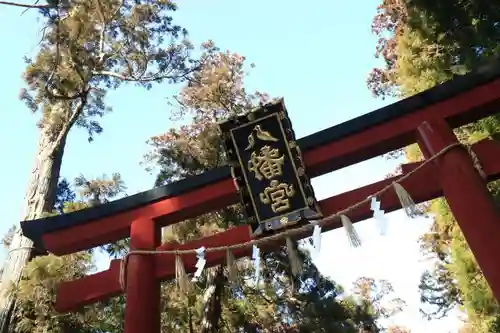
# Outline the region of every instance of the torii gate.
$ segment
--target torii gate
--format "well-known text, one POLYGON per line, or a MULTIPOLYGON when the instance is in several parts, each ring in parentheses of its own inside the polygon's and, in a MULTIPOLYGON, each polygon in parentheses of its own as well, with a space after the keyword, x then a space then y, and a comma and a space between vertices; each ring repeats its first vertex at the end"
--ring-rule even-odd
MULTIPOLYGON (((452 129, 499 112, 500 108, 500 62, 496 62, 417 95, 298 140, 298 145, 302 151, 308 177, 312 178, 389 152, 417 142, 427 160, 444 148, 458 142, 452 129)), ((229 167, 223 167, 184 180, 99 206, 67 214, 21 223, 24 235, 34 241, 37 248, 43 248, 57 255, 64 255, 117 241, 130 236, 131 250, 197 249, 201 246, 210 247, 232 245, 250 241, 253 236, 249 226, 236 227, 210 237, 180 245, 160 244, 160 228, 233 204, 239 200, 229 167)), ((500 211, 487 190, 485 182, 500 179, 500 142, 484 139, 471 147, 480 163, 486 179, 482 178, 474 167, 474 161, 465 149, 455 147, 425 166, 402 184, 417 204, 444 195, 496 298, 500 300, 500 242, 496 239, 500 234, 500 211)), ((173 254, 130 256, 126 273, 127 282, 126 289, 125 333, 160 333, 160 281, 175 277, 173 254)), ((108 270, 79 279, 62 283, 57 294, 56 309, 63 312, 73 310, 80 306, 103 300, 122 293, 119 282, 120 260, 113 260, 108 270)), ((399 178, 393 177, 318 202, 323 215, 333 214, 363 200, 399 178)), ((380 196, 381 208, 388 212, 402 208, 396 194, 390 191, 380 196)), ((370 218, 372 213, 368 204, 351 211, 350 218, 354 222, 370 218)), ((210 252, 206 254, 207 267, 225 263, 226 254, 222 252, 210 252)), ((183 256, 186 272, 195 272, 195 253, 183 256)), ((331 220, 322 227, 324 231, 341 227, 339 221, 331 220)), ((233 251, 235 258, 250 256, 250 249, 246 248, 233 251)), ((403 175, 418 167, 422 162, 402 165, 403 175)), ((282 244, 277 243, 265 245, 262 251, 271 251, 282 244)), ((310 231, 295 236, 296 240, 310 236, 310 231)))

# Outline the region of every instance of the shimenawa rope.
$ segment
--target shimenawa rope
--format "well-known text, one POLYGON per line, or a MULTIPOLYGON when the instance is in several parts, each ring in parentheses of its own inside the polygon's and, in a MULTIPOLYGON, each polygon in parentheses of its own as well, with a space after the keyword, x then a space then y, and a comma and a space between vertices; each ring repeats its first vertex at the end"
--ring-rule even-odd
MULTIPOLYGON (((296 229, 291 229, 266 237, 228 246, 210 247, 205 249, 205 253, 212 252, 226 251, 230 250, 248 248, 280 239, 284 239, 298 235, 306 231, 312 230, 317 225, 322 226, 328 222, 336 219, 340 219, 341 215, 346 215, 350 212, 371 201, 372 197, 378 197, 392 188, 397 184, 407 179, 411 176, 419 171, 425 166, 447 152, 456 147, 460 147, 465 148, 472 158, 474 166, 482 178, 487 178, 476 155, 469 146, 459 143, 453 143, 440 151, 428 159, 424 161, 417 167, 390 184, 361 201, 336 213, 296 229)), ((170 254, 174 254, 178 256, 185 254, 192 254, 196 253, 196 249, 190 249, 186 250, 133 250, 127 253, 122 259, 120 268, 119 279, 120 285, 124 290, 126 286, 125 274, 128 261, 128 258, 132 255, 170 254)))

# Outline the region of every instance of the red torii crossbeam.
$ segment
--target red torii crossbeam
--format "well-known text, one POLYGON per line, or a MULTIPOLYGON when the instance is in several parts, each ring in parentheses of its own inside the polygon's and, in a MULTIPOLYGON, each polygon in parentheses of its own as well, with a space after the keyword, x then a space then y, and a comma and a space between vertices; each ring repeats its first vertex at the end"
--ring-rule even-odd
MULTIPOLYGON (((58 290, 56 306, 57 311, 65 312, 74 310, 81 306, 104 300, 122 293, 119 278, 121 260, 112 260, 109 269, 83 278, 63 283, 58 290)), ((418 203, 427 201, 442 196, 442 190, 439 180, 437 166, 430 164, 404 182, 405 188, 412 194, 412 198, 418 203)), ((234 227, 219 234, 180 245, 176 244, 167 244, 157 247, 157 250, 177 250, 195 249, 202 247, 229 246, 246 242, 251 240, 251 234, 248 226, 234 227)), ((320 204, 323 212, 327 215, 333 214, 361 201, 399 178, 400 177, 392 177, 321 201, 320 204)), ((473 150, 481 161, 483 170, 487 175, 489 180, 500 179, 500 164, 496 156, 500 156, 500 143, 488 140, 479 142, 473 146, 473 150)), ((174 261, 174 254, 156 254, 155 277, 159 281, 171 279, 175 276, 174 261)), ((393 191, 389 191, 380 197, 381 207, 385 212, 391 212, 401 208, 400 202, 393 191)), ((206 256, 206 267, 210 267, 225 263, 226 258, 226 252, 208 252, 206 256)), ((351 221, 358 222, 367 219, 372 215, 369 205, 364 205, 350 214, 351 221)), ((196 270, 195 266, 197 259, 195 254, 183 255, 186 272, 192 273, 196 270)), ((233 250, 236 259, 251 255, 250 249, 233 250)), ((415 169, 421 163, 411 163, 402 166, 403 175, 415 169)), ((327 231, 340 227, 339 221, 333 220, 324 226, 323 230, 327 231)), ((283 244, 275 243, 262 250, 271 251, 283 244)), ((307 232, 299 235, 296 239, 301 239, 310 236, 307 232)))
MULTIPOLYGON (((457 140, 450 129, 493 114, 500 109, 500 64, 496 63, 415 96, 297 141, 303 152, 308 176, 313 177, 339 169, 417 142, 427 159, 457 140)), ((65 215, 22 223, 23 233, 38 245, 58 255, 67 254, 131 237, 131 250, 148 250, 163 249, 172 245, 159 246, 159 228, 236 203, 238 199, 229 171, 225 168, 97 207, 65 215)), ((416 202, 420 202, 444 195, 448 201, 480 266, 496 297, 500 297, 500 268, 495 264, 500 255, 500 244, 493 235, 500 235, 500 214, 487 191, 485 180, 480 178, 466 151, 456 147, 426 166, 403 183, 416 202), (474 215, 467 211, 468 206, 475 206, 474 215)), ((159 332, 159 280, 172 277, 174 262, 173 255, 132 255, 127 266, 127 300, 125 320, 125 333, 159 332)), ((78 280, 62 283, 58 293, 56 308, 63 311, 121 293, 115 260, 109 270, 78 280)), ((395 179, 389 179, 321 201, 320 205, 325 215, 332 214, 362 200, 395 179)), ((500 174, 499 157, 500 149, 497 142, 485 141, 475 145, 474 149, 489 180, 498 179, 500 174)), ((208 238, 179 246, 186 249, 208 246, 230 245, 250 240, 250 232, 247 226, 232 229, 208 238)), ((379 198, 383 209, 390 211, 401 208, 395 194, 389 191, 379 198)), ((361 207, 348 214, 354 222, 371 217, 370 207, 361 207)), ((225 253, 211 253, 206 255, 210 265, 224 262, 225 253)), ((188 270, 192 272, 195 260, 194 255, 183 258, 188 270)), ((323 230, 340 227, 340 223, 332 221, 323 230)), ((235 252, 236 257, 248 255, 247 249, 235 252)), ((271 250, 279 244, 268 244, 262 250, 271 250)), ((309 236, 305 233, 299 237, 309 236)))
MULTIPOLYGON (((399 149, 416 141, 415 133, 418 126, 425 121, 431 119, 446 119, 450 126, 457 127, 488 116, 500 109, 500 78, 447 99, 429 105, 405 115, 396 113, 398 104, 405 102, 410 105, 415 105, 423 101, 436 99, 428 96, 424 93, 393 104, 393 114, 385 115, 386 122, 382 122, 374 126, 366 128, 364 117, 375 118, 374 114, 384 109, 379 110, 350 121, 357 125, 351 135, 342 136, 335 141, 316 140, 314 136, 335 136, 327 132, 336 129, 342 133, 345 125, 341 124, 332 128, 299 140, 308 174, 311 178, 399 149), (301 143, 310 138, 323 143, 307 149, 301 143)), ((158 225, 164 227, 238 202, 238 197, 228 169, 223 176, 213 182, 173 197, 159 198, 146 204, 134 205, 120 209, 114 215, 98 214, 108 208, 103 207, 47 218, 42 221, 27 221, 23 230, 28 237, 38 240, 41 236, 44 248, 57 255, 67 254, 110 243, 128 237, 131 223, 138 218, 154 219, 158 225), (69 223, 76 217, 80 217, 81 223, 69 223), (63 228, 51 230, 60 224, 63 228), (50 232, 42 232, 38 229, 48 229, 50 232)), ((101 206, 115 207, 133 201, 134 196, 101 206)), ((426 92, 431 92, 443 86, 439 86, 426 92)), ((466 79, 468 75, 458 79, 466 79)))

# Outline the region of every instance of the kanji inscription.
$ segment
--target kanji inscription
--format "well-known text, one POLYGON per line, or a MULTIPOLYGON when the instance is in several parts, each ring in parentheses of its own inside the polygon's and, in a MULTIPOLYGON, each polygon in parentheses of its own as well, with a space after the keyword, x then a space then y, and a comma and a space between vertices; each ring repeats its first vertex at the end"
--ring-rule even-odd
POLYGON ((241 201, 249 218, 249 222, 255 221, 257 226, 264 226, 265 230, 284 228, 301 220, 320 216, 309 180, 304 172, 304 166, 282 101, 226 121, 219 126, 229 159, 233 169, 233 175, 239 188, 241 201))
POLYGON ((295 196, 295 191, 293 186, 285 183, 281 183, 276 180, 271 180, 270 186, 266 187, 262 193, 260 193, 260 199, 262 203, 267 204, 271 204, 272 211, 276 213, 280 213, 291 209, 290 205, 289 198, 295 196))
POLYGON ((278 149, 270 147, 266 145, 260 149, 259 153, 258 155, 255 151, 251 153, 251 158, 248 164, 248 170, 254 173, 256 179, 261 180, 265 179, 269 180, 277 176, 282 176, 283 174, 284 157, 278 149))

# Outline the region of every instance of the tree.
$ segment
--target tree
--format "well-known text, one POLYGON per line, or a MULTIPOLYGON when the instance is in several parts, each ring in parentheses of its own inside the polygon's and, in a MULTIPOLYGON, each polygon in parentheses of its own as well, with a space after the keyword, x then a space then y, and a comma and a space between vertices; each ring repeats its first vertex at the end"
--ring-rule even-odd
POLYGON ((403 300, 397 297, 393 298, 394 289, 388 281, 384 280, 375 281, 375 279, 367 277, 360 277, 353 283, 352 290, 352 294, 357 300, 358 307, 359 307, 365 312, 370 314, 375 318, 381 318, 386 319, 402 311, 406 304, 403 300))
MULTIPOLYGON (((247 95, 243 88, 243 80, 245 73, 243 64, 244 58, 236 54, 219 52, 212 42, 207 42, 202 47, 204 51, 202 58, 203 66, 193 76, 189 84, 182 89, 181 93, 173 98, 170 104, 174 108, 173 117, 179 119, 188 115, 193 118, 191 124, 183 126, 179 129, 172 129, 165 134, 151 138, 150 143, 153 149, 146 156, 147 167, 151 171, 156 169, 158 174, 156 182, 157 186, 201 173, 224 164, 221 142, 216 130, 216 121, 250 108, 258 97, 247 95)), ((199 293, 192 294, 189 305, 197 304, 197 307, 208 311, 190 312, 190 316, 182 318, 179 314, 185 311, 185 303, 182 299, 171 297, 172 283, 165 283, 164 288, 169 291, 166 301, 165 317, 169 318, 163 327, 167 330, 172 325, 182 325, 187 330, 191 328, 195 331, 202 331, 202 322, 209 323, 205 330, 216 327, 219 321, 231 326, 244 327, 248 329, 257 324, 257 320, 249 322, 249 318, 243 314, 251 312, 259 312, 265 317, 269 317, 269 312, 260 310, 259 306, 242 302, 241 295, 247 300, 255 299, 260 293, 240 287, 229 295, 240 297, 225 297, 219 294, 220 301, 213 302, 221 288, 210 276, 216 274, 209 272, 207 277, 199 279, 195 286, 207 292, 207 301, 203 301, 199 293), (209 308, 220 307, 221 296, 227 306, 217 317, 209 308)), ((228 225, 241 222, 241 215, 239 207, 230 207, 219 212, 205 215, 171 226, 165 233, 165 239, 172 241, 184 242, 191 239, 203 237, 224 230, 228 225)), ((241 265, 240 274, 244 275, 245 265, 241 265)), ((274 308, 271 300, 265 309, 274 308)), ((220 267, 211 270, 220 272, 220 267)), ((269 318, 263 322, 269 322, 269 318)))
POLYGON ((81 175, 75 179, 75 186, 80 187, 80 196, 83 198, 88 200, 90 206, 94 206, 109 202, 109 200, 115 198, 118 194, 122 193, 127 189, 119 173, 114 173, 111 179, 108 179, 106 175, 92 180, 88 180, 82 175, 81 175))
MULTIPOLYGON (((188 57, 192 48, 186 39, 186 30, 173 23, 171 13, 176 10, 176 5, 167 0, 113 0, 109 1, 87 0, 83 1, 49 1, 45 4, 26 5, 14 4, 18 6, 37 9, 45 25, 43 39, 40 43, 38 55, 33 59, 26 59, 27 65, 24 77, 27 87, 21 91, 21 97, 32 111, 40 113, 40 134, 34 164, 25 197, 23 219, 35 219, 52 210, 56 197, 59 174, 68 133, 76 127, 86 130, 90 142, 102 131, 98 119, 111 110, 105 100, 106 91, 117 88, 124 83, 132 83, 148 90, 154 83, 175 82, 185 78, 199 65, 188 57)), ((5 292, 11 283, 17 284, 22 274, 22 270, 31 256, 32 242, 23 236, 18 228, 13 237, 3 273, 0 297, 0 331, 6 329, 14 302, 12 295, 5 292)), ((13 4, 2 0, 1 4, 13 4)))
MULTIPOLYGON (((500 52, 500 7, 499 3, 474 0, 455 2, 418 0, 414 1, 400 0, 383 0, 372 24, 373 31, 380 37, 375 54, 383 58, 384 68, 375 68, 368 78, 368 85, 377 96, 388 96, 407 97, 450 79, 455 75, 462 75, 492 56, 497 56, 500 52)), ((432 318, 446 315, 448 311, 458 305, 462 306, 468 315, 468 326, 475 332, 500 332, 498 325, 500 310, 487 285, 467 244, 448 207, 442 198, 430 203, 427 208, 435 217, 432 228, 429 233, 423 236, 421 242, 423 251, 435 259, 436 265, 434 270, 423 275, 421 284, 422 300, 434 306, 436 311, 427 315, 432 318)), ((472 143, 481 139, 498 139, 500 131, 500 116, 496 115, 458 129, 454 131, 461 142, 472 143)), ((412 146, 405 149, 404 153, 412 161, 422 157, 417 147, 412 146)), ((489 183, 490 192, 500 201, 500 182, 489 183)))
POLYGON ((72 191, 71 184, 64 178, 63 178, 59 180, 57 187, 56 198, 54 206, 54 209, 58 212, 62 214, 63 213, 64 205, 65 203, 72 202, 76 199, 76 195, 73 190, 72 191))
POLYGON ((370 74, 367 82, 369 87, 375 95, 381 97, 393 95, 401 97, 407 97, 450 79, 454 75, 463 74, 492 56, 497 56, 500 50, 498 44, 500 13, 500 7, 497 3, 478 0, 470 0, 446 3, 445 1, 418 0, 414 1, 402 0, 383 0, 372 23, 372 30, 379 38, 376 48, 376 57, 381 57, 384 65, 382 68, 375 68, 370 74))
MULTIPOLYGON (((82 175, 75 178, 74 182, 79 191, 80 198, 85 201, 86 206, 91 207, 107 203, 112 199, 114 199, 118 196, 124 194, 126 187, 119 173, 113 173, 111 178, 108 178, 107 175, 103 175, 95 179, 89 180, 82 175)), ((129 238, 109 244, 100 247, 113 257, 118 257, 124 254, 127 250, 129 246, 129 238)))
MULTIPOLYGON (((199 327, 203 321, 212 321, 212 328, 217 320, 230 332, 262 332, 271 333, 300 332, 335 332, 356 333, 358 325, 363 322, 374 324, 375 316, 367 312, 350 298, 338 299, 343 293, 342 288, 327 278, 321 275, 306 252, 298 251, 304 267, 300 276, 292 276, 287 250, 284 246, 276 252, 263 254, 262 263, 261 282, 256 286, 252 282, 254 270, 248 259, 237 260, 239 282, 231 287, 226 280, 217 302, 212 298, 207 302, 202 301, 202 294, 199 290, 215 292, 217 286, 204 276, 197 281, 194 290, 187 301, 177 297, 171 282, 164 283, 166 304, 164 311, 163 330, 184 328, 186 332, 202 331, 199 327), (212 308, 221 308, 219 317, 204 316, 204 311, 191 311, 196 308, 205 309, 210 301, 212 308)), ((156 187, 201 173, 226 163, 219 135, 216 130, 216 122, 236 114, 251 110, 257 106, 270 100, 267 95, 259 92, 250 93, 243 88, 246 73, 245 58, 237 54, 218 50, 211 41, 203 44, 202 67, 194 74, 192 79, 171 102, 173 120, 183 120, 184 125, 150 139, 151 151, 145 155, 145 164, 148 170, 157 174, 156 187)), ((239 205, 234 206, 171 226, 165 232, 165 239, 182 243, 194 238, 200 238, 223 230, 231 226, 245 223, 245 218, 239 205)))
POLYGON ((365 277, 360 277, 353 283, 352 294, 358 297, 364 307, 365 306, 370 308, 370 312, 374 313, 376 318, 388 318, 401 311, 406 305, 402 299, 398 298, 390 298, 394 292, 392 285, 387 280, 380 280, 378 281, 373 278, 365 277))
MULTIPOLYGON (((72 333, 79 332, 84 333, 116 332, 122 326, 120 316, 123 306, 123 297, 115 298, 105 302, 87 306, 75 313, 59 314, 53 308, 57 286, 61 282, 80 278, 90 273, 93 268, 92 259, 92 251, 85 251, 60 257, 53 255, 39 256, 30 261, 23 272, 20 282, 17 286, 13 286, 11 291, 16 298, 16 310, 13 315, 13 319, 11 328, 14 333, 35 333, 40 332, 59 333, 72 333)), ((77 196, 72 187, 66 179, 62 179, 59 183, 64 195, 59 195, 60 199, 51 214, 60 214, 67 213, 88 207, 90 203, 85 199, 89 196, 80 196, 79 200, 75 200, 77 196)), ((107 195, 102 195, 102 191, 97 187, 92 190, 99 194, 102 201, 108 200, 111 196, 119 194, 123 191, 124 185, 119 174, 115 174, 113 178, 119 180, 117 185, 111 185, 106 181, 106 188, 110 190, 107 195)), ((90 180, 89 183, 93 184, 101 182, 107 178, 103 177, 97 180, 90 180)), ((81 176, 75 182, 77 190, 80 186, 80 180, 85 177, 81 176)), ((80 188, 83 193, 89 193, 87 188, 80 188)))

